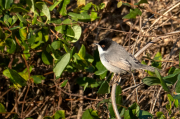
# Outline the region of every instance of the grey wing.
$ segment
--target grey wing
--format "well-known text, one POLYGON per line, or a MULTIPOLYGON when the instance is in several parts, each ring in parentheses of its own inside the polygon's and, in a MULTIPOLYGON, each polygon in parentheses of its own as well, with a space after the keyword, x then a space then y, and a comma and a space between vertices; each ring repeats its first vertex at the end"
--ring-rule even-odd
POLYGON ((119 68, 124 70, 127 71, 131 71, 131 64, 125 59, 117 56, 120 56, 118 55, 113 56, 115 55, 112 56, 111 54, 109 54, 107 55, 106 53, 105 58, 111 65, 112 65, 119 68))

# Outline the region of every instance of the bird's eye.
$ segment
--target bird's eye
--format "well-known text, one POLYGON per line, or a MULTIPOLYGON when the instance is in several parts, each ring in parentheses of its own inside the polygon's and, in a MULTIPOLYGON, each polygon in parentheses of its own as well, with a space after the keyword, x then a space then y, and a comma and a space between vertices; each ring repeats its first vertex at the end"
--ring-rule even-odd
POLYGON ((106 45, 101 45, 102 48, 106 47, 104 46, 106 45))

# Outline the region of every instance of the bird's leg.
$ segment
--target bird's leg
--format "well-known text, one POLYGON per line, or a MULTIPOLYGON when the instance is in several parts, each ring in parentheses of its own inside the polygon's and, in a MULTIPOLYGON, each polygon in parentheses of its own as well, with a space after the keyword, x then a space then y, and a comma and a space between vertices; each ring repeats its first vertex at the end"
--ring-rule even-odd
POLYGON ((113 85, 114 83, 119 84, 119 83, 121 79, 120 74, 116 73, 115 73, 113 77, 113 81, 112 79, 113 85))

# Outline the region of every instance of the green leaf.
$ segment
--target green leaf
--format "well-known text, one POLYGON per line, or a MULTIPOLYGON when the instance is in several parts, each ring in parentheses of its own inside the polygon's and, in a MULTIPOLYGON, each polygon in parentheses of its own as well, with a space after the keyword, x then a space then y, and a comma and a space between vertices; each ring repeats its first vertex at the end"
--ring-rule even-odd
POLYGON ((179 102, 176 98, 174 103, 176 108, 180 107, 179 106, 179 102))
POLYGON ((120 8, 122 5, 122 1, 119 1, 117 4, 117 8, 120 8))
POLYGON ((0 28, 0 41, 3 41, 5 39, 5 35, 1 27, 0 28))
POLYGON ((133 9, 135 10, 131 9, 130 8, 130 13, 123 17, 123 19, 135 19, 137 15, 141 15, 143 13, 137 8, 133 9))
POLYGON ((8 23, 9 15, 6 14, 6 16, 5 14, 3 20, 6 25, 9 26, 9 21, 8 23))
POLYGON ((11 5, 12 3, 13 5, 13 0, 5 0, 5 9, 9 9, 11 5))
POLYGON ((49 7, 49 10, 52 11, 56 6, 62 2, 62 0, 58 0, 54 2, 54 4, 49 7))
POLYGON ((34 14, 33 20, 32 21, 32 25, 36 24, 37 22, 37 14, 34 14))
POLYGON ((18 16, 14 16, 13 15, 12 20, 11 26, 15 24, 18 18, 16 17, 18 16))
POLYGON ((85 56, 85 58, 88 62, 93 63, 94 59, 94 57, 87 53, 85 56))
POLYGON ((172 107, 172 106, 171 102, 175 100, 174 99, 170 94, 167 94, 169 105, 171 109, 172 107))
POLYGON ((0 104, 0 113, 6 112, 6 110, 3 104, 1 102, 0 104))
POLYGON ((43 27, 42 30, 43 39, 46 43, 48 41, 49 37, 49 28, 47 27, 43 27))
POLYGON ((101 85, 97 93, 99 94, 103 94, 108 93, 110 92, 110 88, 108 82, 106 81, 104 81, 101 85))
POLYGON ((110 113, 111 118, 112 117, 116 117, 115 116, 112 104, 110 101, 108 104, 108 109, 110 113))
POLYGON ((22 41, 26 40, 27 35, 27 31, 26 27, 22 27, 24 28, 20 28, 19 31, 20 36, 22 41))
MULTIPOLYGON (((122 95, 122 90, 120 85, 119 84, 116 88, 115 97, 116 95, 116 104, 121 105, 122 105, 122 97, 121 93, 122 95)), ((119 105, 118 107, 120 107, 119 105)))
POLYGON ((43 51, 42 54, 42 60, 45 64, 49 65, 53 63, 53 59, 51 55, 51 54, 46 51, 43 51))
POLYGON ((146 0, 140 0, 139 2, 134 4, 135 5, 139 5, 143 3, 147 3, 148 5, 148 1, 146 0))
POLYGON ((43 14, 47 17, 47 20, 51 20, 51 17, 49 9, 45 3, 43 2, 36 2, 35 6, 40 10, 41 10, 43 14))
POLYGON ((105 99, 101 101, 97 104, 97 108, 99 108, 100 104, 105 104, 111 101, 109 100, 111 99, 105 99))
POLYGON ((156 115, 159 119, 163 114, 163 112, 156 112, 156 115))
POLYGON ((60 15, 64 16, 68 15, 67 14, 66 6, 70 3, 70 0, 63 0, 62 7, 60 11, 60 15))
POLYGON ((86 86, 88 82, 88 86, 92 87, 90 88, 98 87, 100 83, 101 83, 103 82, 99 81, 98 82, 94 79, 87 77, 81 77, 77 79, 77 84, 79 84, 81 86, 86 86))
POLYGON ((176 93, 180 93, 180 73, 177 78, 178 80, 176 84, 176 85, 175 89, 176 93))
POLYGON ((84 92, 85 90, 88 86, 88 82, 86 82, 84 86, 84 92))
POLYGON ((22 27, 19 26, 15 26, 11 28, 8 30, 12 30, 11 31, 16 29, 20 29, 22 27))
POLYGON ((92 10, 91 13, 90 18, 91 16, 91 21, 93 21, 97 19, 98 18, 100 18, 96 15, 98 15, 97 12, 92 10))
POLYGON ((173 84, 177 81, 177 77, 179 73, 180 75, 180 69, 174 69, 176 70, 172 73, 174 74, 171 74, 165 77, 163 77, 163 80, 169 83, 173 84))
POLYGON ((27 0, 27 5, 32 9, 30 9, 34 14, 35 9, 34 0, 27 0))
POLYGON ((180 100, 180 94, 176 94, 174 97, 174 99, 176 99, 180 100))
POLYGON ((72 28, 70 27, 72 26, 67 26, 66 29, 66 35, 70 37, 73 37, 74 39, 75 34, 72 28))
POLYGON ((53 41, 51 45, 54 50, 55 50, 60 48, 62 43, 60 42, 62 41, 54 41, 54 43, 53 41))
POLYGON ((59 25, 61 26, 56 26, 55 29, 58 33, 60 33, 64 34, 65 26, 66 25, 59 25))
POLYGON ((168 72, 168 75, 173 74, 176 68, 175 67, 171 67, 168 72))
POLYGON ((91 7, 92 6, 92 2, 87 3, 84 7, 80 8, 87 12, 91 7))
POLYGON ((23 18, 19 13, 15 13, 20 21, 26 25, 27 25, 27 23, 26 19, 23 18))
POLYGON ((179 68, 180 66, 180 51, 179 53, 179 68))
POLYGON ((63 45, 63 46, 66 52, 69 53, 71 52, 70 48, 68 47, 64 44, 63 45))
POLYGON ((99 6, 100 9, 104 9, 105 7, 105 3, 101 3, 99 6))
POLYGON ((34 75, 30 77, 33 78, 34 83, 38 84, 42 82, 41 81, 45 79, 46 78, 41 75, 34 75))
POLYGON ((61 19, 58 19, 52 18, 51 21, 46 22, 48 23, 52 23, 57 24, 61 24, 62 20, 61 22, 61 19))
POLYGON ((73 43, 78 41, 82 33, 82 30, 80 26, 78 25, 73 26, 72 28, 74 32, 74 39, 70 42, 74 42, 73 43))
POLYGON ((102 61, 100 61, 95 64, 97 65, 95 65, 98 70, 98 71, 95 72, 96 75, 100 75, 106 72, 107 72, 107 70, 101 62, 102 61))
POLYGON ((54 119, 65 119, 65 111, 63 110, 60 110, 56 111, 55 116, 54 114, 54 119))
POLYGON ((11 9, 11 12, 19 12, 28 13, 29 11, 21 7, 13 7, 13 9, 11 9))
POLYGON ((83 119, 100 119, 98 116, 97 111, 92 109, 88 109, 83 113, 82 118, 83 119))
POLYGON ((150 113, 146 111, 140 110, 137 112, 137 115, 138 119, 153 119, 153 115, 150 113))
POLYGON ((85 21, 90 21, 91 19, 90 15, 88 13, 84 12, 83 12, 80 14, 75 13, 71 12, 69 12, 68 15, 72 17, 74 19, 85 21))
POLYGON ((5 41, 6 43, 7 48, 7 52, 11 54, 15 52, 16 48, 16 41, 15 43, 14 39, 7 38, 5 41))
MULTIPOLYGON (((160 52, 157 52, 154 58, 152 59, 154 60, 161 61, 162 60, 162 56, 160 52)), ((162 62, 158 62, 154 61, 153 63, 152 61, 152 66, 156 67, 161 68, 162 62)))
POLYGON ((161 84, 160 80, 156 77, 145 77, 142 82, 147 85, 150 86, 154 85, 158 85, 161 84))
POLYGON ((122 117, 124 114, 126 109, 124 107, 121 111, 120 116, 122 117))
POLYGON ((125 110, 124 117, 124 119, 132 119, 129 113, 131 112, 129 110, 125 110))
POLYGON ((55 66, 53 70, 56 76, 56 78, 59 78, 67 65, 69 63, 70 59, 70 53, 66 53, 63 57, 59 59, 59 60, 55 66))
POLYGON ((61 83, 60 87, 63 87, 67 84, 68 80, 64 80, 62 84, 61 83))
POLYGON ((78 53, 79 57, 82 59, 84 59, 86 54, 86 50, 84 45, 82 44, 81 48, 78 53))
POLYGON ((161 85, 165 91, 170 92, 170 91, 166 84, 162 78, 160 74, 157 69, 155 69, 155 73, 158 78, 160 79, 161 85))
POLYGON ((19 75, 16 71, 8 68, 9 69, 7 69, 3 71, 3 75, 9 78, 12 83, 16 84, 20 84, 21 86, 25 86, 26 84, 26 80, 19 75))

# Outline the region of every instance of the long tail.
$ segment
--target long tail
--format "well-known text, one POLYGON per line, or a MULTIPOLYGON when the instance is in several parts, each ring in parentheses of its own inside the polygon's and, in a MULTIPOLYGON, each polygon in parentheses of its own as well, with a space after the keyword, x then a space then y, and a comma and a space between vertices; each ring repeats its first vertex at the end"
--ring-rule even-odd
POLYGON ((139 69, 147 70, 153 72, 155 72, 155 68, 156 69, 161 72, 161 70, 151 66, 145 65, 142 64, 140 68, 139 69))

